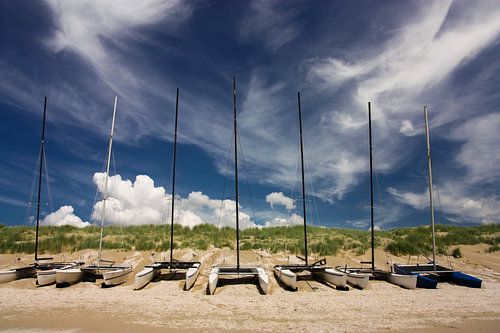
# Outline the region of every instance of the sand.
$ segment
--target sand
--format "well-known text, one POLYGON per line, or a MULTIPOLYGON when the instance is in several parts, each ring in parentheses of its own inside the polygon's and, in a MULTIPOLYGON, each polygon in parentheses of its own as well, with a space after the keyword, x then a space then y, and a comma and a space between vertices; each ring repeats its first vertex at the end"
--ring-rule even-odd
MULTIPOLYGON (((445 283, 440 283, 437 290, 406 290, 382 281, 370 281, 368 289, 343 291, 307 278, 299 281, 299 291, 293 292, 282 289, 272 275, 273 264, 298 261, 295 257, 263 252, 243 251, 240 262, 264 265, 270 276, 269 295, 261 295, 256 285, 249 280, 242 284, 228 283, 218 287, 214 296, 206 295, 207 275, 212 263, 235 263, 235 251, 214 249, 197 253, 187 250, 175 252, 176 258, 183 260, 199 260, 203 262, 201 273, 193 288, 187 292, 182 290, 184 281, 164 279, 151 283, 142 290, 133 291, 133 277, 125 284, 111 288, 101 288, 99 283, 82 283, 66 288, 36 287, 33 279, 18 280, 0 286, 0 332, 240 332, 492 332, 496 332, 500 326, 500 253, 484 254, 485 246, 461 246, 464 258, 457 259, 439 258, 440 264, 450 263, 456 268, 480 277, 484 281, 482 289, 472 289, 445 283)), ((137 272, 149 261, 150 253, 108 251, 105 257, 133 261, 137 272)), ((360 258, 350 253, 343 253, 338 256, 327 258, 330 265, 355 265, 369 257, 360 258)), ((377 250, 377 267, 386 267, 392 262, 406 263, 409 258, 398 258, 377 250)), ((0 267, 12 266, 14 256, 0 255, 0 267)), ((92 260, 96 253, 83 252, 64 256, 73 259, 83 256, 87 260, 92 260)), ((155 255, 158 259, 167 253, 155 255)), ((30 261, 28 256, 21 259, 30 261)))

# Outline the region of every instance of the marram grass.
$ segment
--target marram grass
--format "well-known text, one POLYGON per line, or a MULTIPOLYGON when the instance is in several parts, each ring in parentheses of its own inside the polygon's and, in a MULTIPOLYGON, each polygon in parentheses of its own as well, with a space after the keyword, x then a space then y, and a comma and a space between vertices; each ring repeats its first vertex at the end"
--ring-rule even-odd
MULTIPOLYGON (((147 251, 165 251, 170 248, 169 225, 144 225, 127 227, 109 226, 104 228, 103 245, 105 249, 117 249, 147 251)), ((362 230, 312 227, 308 229, 308 242, 309 252, 321 255, 335 255, 341 251, 352 251, 360 256, 370 249, 370 232, 362 230)), ((240 249, 245 250, 267 250, 273 253, 282 252, 300 254, 304 252, 302 226, 244 229, 240 233, 240 249)), ((62 227, 40 227, 39 247, 40 253, 74 252, 85 249, 97 249, 99 242, 99 228, 94 226, 82 229, 68 226, 62 227)), ((429 226, 402 228, 375 232, 376 246, 383 246, 386 251, 398 255, 429 255, 431 251, 431 235, 429 226)), ((482 243, 490 245, 490 252, 498 250, 500 242, 500 225, 485 225, 473 227, 461 227, 442 225, 436 225, 436 241, 439 253, 447 255, 447 248, 454 245, 470 245, 482 243)), ((235 230, 229 227, 217 228, 212 225, 204 224, 191 228, 174 225, 174 248, 187 248, 205 250, 211 247, 235 249, 235 230)), ((35 227, 8 227, 0 225, 0 253, 33 253, 35 245, 35 227)))

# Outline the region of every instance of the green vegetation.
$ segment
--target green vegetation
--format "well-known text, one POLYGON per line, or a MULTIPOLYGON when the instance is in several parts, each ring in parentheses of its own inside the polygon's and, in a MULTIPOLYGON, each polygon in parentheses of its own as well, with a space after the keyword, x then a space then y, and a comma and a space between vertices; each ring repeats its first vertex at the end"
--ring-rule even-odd
POLYGON ((457 248, 453 249, 452 254, 453 257, 456 258, 461 258, 462 256, 462 255, 461 251, 459 247, 455 247, 457 248))
POLYGON ((492 253, 500 250, 500 246, 498 245, 491 245, 487 250, 488 253, 492 253))
MULTIPOLYGON (((148 251, 167 251, 170 247, 169 226, 144 225, 127 227, 109 226, 104 229, 103 245, 105 249, 118 249, 148 251)), ((370 232, 361 230, 314 227, 308 227, 308 239, 309 251, 321 255, 334 255, 342 251, 350 251, 363 256, 370 248, 370 232)), ((242 250, 267 250, 273 253, 282 252, 301 254, 304 250, 302 226, 243 229, 240 234, 240 246, 242 250)), ((498 252, 500 243, 500 225, 486 225, 474 227, 463 227, 436 225, 436 241, 439 254, 447 254, 453 245, 452 256, 461 255, 458 245, 470 245, 482 243, 490 245, 488 252, 498 252)), ((39 252, 72 252, 84 249, 98 248, 99 238, 99 228, 94 226, 82 229, 66 226, 62 227, 40 227, 39 252)), ((375 232, 376 246, 383 246, 386 251, 398 255, 431 255, 431 235, 429 226, 422 226, 413 228, 402 228, 375 232)), ((205 250, 211 247, 234 249, 235 245, 235 233, 233 228, 225 227, 219 229, 212 225, 203 224, 191 228, 174 225, 174 248, 188 248, 205 250)), ((8 227, 0 225, 0 253, 34 252, 35 242, 35 229, 23 227, 8 227)))

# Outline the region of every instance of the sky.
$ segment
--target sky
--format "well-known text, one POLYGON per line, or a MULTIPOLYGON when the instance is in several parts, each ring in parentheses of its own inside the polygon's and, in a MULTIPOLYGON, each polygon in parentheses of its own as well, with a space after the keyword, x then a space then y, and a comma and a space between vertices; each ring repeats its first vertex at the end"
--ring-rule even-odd
POLYGON ((301 184, 297 92, 301 94, 308 225, 364 229, 370 228, 368 121, 367 104, 372 104, 375 226, 382 229, 430 224, 426 150, 423 108, 428 106, 437 223, 472 225, 500 222, 500 61, 500 6, 498 1, 184 1, 176 0, 50 1, 0 1, 0 137, 0 225, 33 225, 36 212, 36 183, 44 96, 48 96, 44 168, 41 205, 41 225, 74 225, 80 227, 99 223, 131 225, 168 223, 172 200, 172 160, 176 89, 180 89, 176 177, 175 222, 189 227, 206 222, 220 226, 235 226, 233 107, 233 75, 236 79, 240 192, 240 221, 242 228, 302 224, 303 220, 301 184), (115 95, 118 101, 106 207, 103 211, 106 157, 115 95))

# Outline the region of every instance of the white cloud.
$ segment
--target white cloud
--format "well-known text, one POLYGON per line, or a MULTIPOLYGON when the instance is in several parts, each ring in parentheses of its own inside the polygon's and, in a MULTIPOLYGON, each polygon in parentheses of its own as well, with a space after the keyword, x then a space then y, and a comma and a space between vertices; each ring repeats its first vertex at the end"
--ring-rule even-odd
POLYGON ((440 1, 424 5, 416 15, 415 21, 402 27, 397 34, 384 45, 382 49, 374 58, 371 53, 369 58, 365 60, 354 60, 349 64, 339 59, 329 58, 313 65, 310 70, 310 74, 314 77, 318 77, 335 85, 349 79, 355 79, 358 84, 357 95, 360 102, 364 104, 368 101, 377 101, 383 94, 386 99, 386 94, 403 94, 403 98, 414 96, 421 90, 431 87, 447 76, 464 61, 475 56, 481 50, 495 40, 500 32, 499 10, 497 5, 485 6, 481 9, 482 16, 471 13, 463 15, 463 19, 457 20, 448 27, 443 27, 453 1, 440 1))
POLYGON ((124 92, 125 85, 129 88, 134 86, 139 87, 141 81, 136 79, 136 75, 130 72, 130 67, 126 71, 124 64, 114 55, 118 54, 117 49, 126 48, 130 41, 141 37, 137 29, 144 26, 150 26, 161 21, 174 24, 182 21, 191 15, 191 7, 183 1, 177 0, 147 0, 143 1, 125 0, 114 1, 84 0, 65 1, 49 0, 48 4, 54 15, 56 29, 53 35, 47 42, 48 46, 57 52, 67 49, 73 51, 89 63, 106 83, 117 91, 124 92))
MULTIPOLYGON (((170 223, 171 201, 171 195, 167 194, 163 187, 156 187, 153 180, 148 175, 138 175, 134 182, 122 179, 120 175, 109 177, 108 184, 108 198, 106 202, 106 212, 104 220, 105 224, 137 225, 170 223)), ((236 205, 234 200, 225 200, 211 199, 201 192, 190 192, 187 198, 176 198, 174 222, 189 227, 204 223, 216 225, 220 227, 227 226, 235 227, 236 205)), ((239 215, 239 224, 242 229, 256 226, 249 215, 240 208, 239 215)), ((95 204, 92 216, 93 220, 100 224, 103 211, 103 199, 95 204)), ((94 182, 97 186, 100 193, 104 192, 105 173, 94 173, 94 182)))
POLYGON ((451 139, 464 142, 455 158, 456 161, 465 169, 467 173, 463 180, 464 182, 477 184, 494 183, 500 176, 500 134, 499 130, 500 126, 500 113, 492 113, 472 118, 464 122, 452 131, 450 137, 451 139))
POLYGON ((266 196, 266 202, 269 203, 274 209, 274 205, 280 205, 284 206, 287 210, 290 210, 295 208, 295 203, 293 199, 286 196, 281 192, 272 192, 266 196))
POLYGON ((57 211, 50 214, 45 217, 42 222, 42 225, 46 225, 59 226, 68 225, 80 228, 86 227, 91 225, 87 222, 82 221, 79 217, 74 214, 74 208, 71 206, 61 206, 57 211))
POLYGON ((276 217, 270 220, 265 222, 265 227, 269 227, 288 226, 299 225, 303 225, 303 217, 295 213, 293 213, 293 214, 286 218, 280 217, 276 217))
MULTIPOLYGON (((448 181, 442 186, 434 186, 434 204, 436 211, 441 211, 449 215, 455 222, 490 223, 500 223, 500 198, 494 195, 468 194, 467 187, 461 182, 448 181)), ((424 191, 419 193, 411 192, 401 192, 393 188, 388 188, 388 192, 394 196, 400 202, 412 206, 414 209, 421 210, 429 207, 428 191, 424 191)), ((436 218, 440 217, 436 214, 436 218)))
POLYGON ((244 40, 248 40, 252 37, 262 39, 266 47, 274 51, 280 48, 294 39, 299 35, 300 31, 299 27, 292 22, 296 17, 298 13, 288 8, 278 1, 266 0, 256 0, 251 2, 248 13, 241 22, 240 31, 240 35, 244 40))
POLYGON ((413 135, 415 134, 415 130, 411 121, 406 119, 401 122, 401 126, 399 132, 404 135, 409 136, 413 135))

